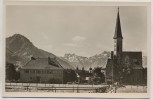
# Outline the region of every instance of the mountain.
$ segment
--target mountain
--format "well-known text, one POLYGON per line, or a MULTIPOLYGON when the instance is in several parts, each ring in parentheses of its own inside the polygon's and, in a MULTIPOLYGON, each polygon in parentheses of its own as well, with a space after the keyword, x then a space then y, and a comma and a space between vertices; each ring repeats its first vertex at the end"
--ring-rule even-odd
MULTIPOLYGON (((87 71, 90 67, 92 68, 99 67, 106 68, 107 60, 111 55, 110 52, 105 51, 100 54, 97 54, 93 56, 89 57, 85 57, 79 56, 73 53, 73 54, 68 53, 64 55, 65 56, 60 58, 65 59, 72 63, 75 67, 75 68, 78 67, 80 69, 82 69, 83 66, 87 71)), ((143 64, 143 67, 146 68, 147 66, 147 56, 143 56, 142 60, 143 64)))
MULTIPOLYGON (((6 62, 12 63, 17 64, 15 63, 19 63, 23 66, 29 61, 31 57, 40 58, 56 57, 57 56, 53 54, 46 51, 40 49, 34 46, 32 42, 24 36, 19 34, 14 34, 13 36, 6 38, 6 62)), ((69 68, 73 69, 73 65, 70 64, 70 62, 64 60, 58 57, 57 58, 58 62, 65 68, 69 68)))
POLYGON ((69 53, 64 55, 64 57, 60 57, 67 60, 72 63, 75 67, 76 68, 77 66, 80 70, 81 69, 84 67, 84 69, 88 70, 91 66, 92 68, 96 67, 100 67, 105 68, 106 66, 107 60, 109 56, 110 58, 110 52, 105 51, 100 54, 97 54, 93 56, 89 57, 87 57, 79 56, 75 54, 71 54, 69 53))
MULTIPOLYGON (((17 64, 18 63, 22 65, 23 66, 29 61, 31 57, 40 58, 56 57, 57 56, 53 54, 40 49, 34 46, 32 42, 24 36, 19 34, 16 34, 10 37, 6 38, 6 62, 17 64)), ((65 68, 70 68, 72 69, 78 67, 80 69, 82 69, 84 66, 84 69, 88 70, 91 66, 92 68, 96 67, 100 67, 105 68, 106 66, 107 60, 109 56, 110 58, 110 52, 105 51, 99 54, 93 55, 95 56, 87 57, 79 56, 75 54, 71 54, 69 53, 64 55, 64 57, 57 57, 58 62, 65 68)), ((147 67, 147 57, 145 56, 143 56, 143 67, 147 67)))

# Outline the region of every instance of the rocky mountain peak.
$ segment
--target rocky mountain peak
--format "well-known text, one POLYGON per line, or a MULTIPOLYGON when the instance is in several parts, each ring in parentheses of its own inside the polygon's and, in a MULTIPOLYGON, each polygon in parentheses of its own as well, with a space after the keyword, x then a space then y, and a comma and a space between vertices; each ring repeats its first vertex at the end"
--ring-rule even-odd
POLYGON ((73 64, 73 65, 78 67, 80 69, 84 67, 87 71, 91 66, 92 68, 96 67, 100 67, 105 68, 106 66, 105 67, 108 57, 109 55, 110 57, 110 52, 105 51, 99 54, 95 54, 94 56, 88 57, 79 56, 75 54, 69 54, 71 53, 65 54, 63 58, 67 60, 73 64))

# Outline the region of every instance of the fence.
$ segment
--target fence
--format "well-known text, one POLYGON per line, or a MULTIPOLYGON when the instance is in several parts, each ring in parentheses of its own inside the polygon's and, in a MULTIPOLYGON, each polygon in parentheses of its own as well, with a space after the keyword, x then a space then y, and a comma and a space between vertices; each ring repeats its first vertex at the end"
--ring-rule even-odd
POLYGON ((55 92, 75 93, 84 93, 82 92, 87 93, 103 93, 107 92, 107 91, 109 87, 106 85, 90 85, 74 84, 42 84, 38 83, 40 84, 36 83, 6 83, 5 86, 6 91, 11 92, 53 92, 57 93, 55 92))

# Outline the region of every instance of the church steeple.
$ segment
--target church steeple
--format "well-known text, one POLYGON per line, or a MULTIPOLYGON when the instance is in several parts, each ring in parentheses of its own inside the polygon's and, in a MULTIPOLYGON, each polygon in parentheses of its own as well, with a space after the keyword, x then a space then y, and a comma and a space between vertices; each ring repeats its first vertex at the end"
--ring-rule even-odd
POLYGON ((123 40, 122 33, 120 20, 119 9, 118 7, 118 10, 116 22, 115 33, 113 38, 114 40, 114 55, 119 57, 122 52, 122 38, 123 40))
POLYGON ((119 9, 118 7, 118 12, 116 22, 116 26, 115 30, 114 39, 121 38, 123 39, 122 34, 121 25, 120 20, 119 9))

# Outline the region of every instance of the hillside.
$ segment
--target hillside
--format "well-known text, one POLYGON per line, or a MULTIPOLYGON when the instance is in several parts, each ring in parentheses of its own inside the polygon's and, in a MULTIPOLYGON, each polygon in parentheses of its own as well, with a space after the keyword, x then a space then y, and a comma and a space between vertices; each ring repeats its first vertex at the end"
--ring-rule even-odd
MULTIPOLYGON (((19 34, 14 34, 13 36, 6 38, 6 62, 17 64, 15 63, 21 63, 22 67, 23 66, 30 60, 31 57, 39 58, 37 57, 42 58, 54 57, 57 56, 53 54, 40 49, 34 46, 32 42, 24 36, 23 36, 19 34)), ((73 69, 73 66, 67 61, 63 60, 58 57, 57 58, 57 59, 61 65, 65 68, 68 68, 73 69)))

